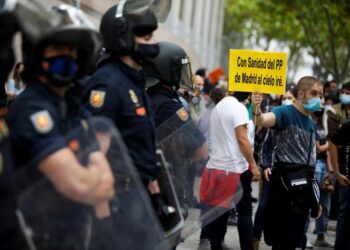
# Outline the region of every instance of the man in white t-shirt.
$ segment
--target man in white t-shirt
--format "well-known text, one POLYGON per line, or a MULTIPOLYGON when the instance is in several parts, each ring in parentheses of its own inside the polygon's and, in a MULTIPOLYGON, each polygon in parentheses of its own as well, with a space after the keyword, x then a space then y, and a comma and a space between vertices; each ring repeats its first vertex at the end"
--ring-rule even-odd
POLYGON ((210 151, 210 158, 204 170, 200 190, 200 196, 201 204, 208 207, 219 207, 224 209, 224 213, 219 217, 209 224, 211 250, 222 250, 222 242, 226 231, 226 227, 229 214, 229 210, 239 183, 241 181, 243 188, 243 196, 237 208, 241 220, 238 224, 239 228, 240 243, 242 249, 251 249, 252 218, 251 197, 251 189, 250 185, 252 178, 254 181, 260 179, 260 172, 253 157, 252 146, 248 138, 248 126, 249 120, 247 108, 241 103, 248 98, 249 93, 234 93, 237 98, 230 96, 226 97, 216 105, 211 115, 211 121, 210 136, 211 140, 210 151))

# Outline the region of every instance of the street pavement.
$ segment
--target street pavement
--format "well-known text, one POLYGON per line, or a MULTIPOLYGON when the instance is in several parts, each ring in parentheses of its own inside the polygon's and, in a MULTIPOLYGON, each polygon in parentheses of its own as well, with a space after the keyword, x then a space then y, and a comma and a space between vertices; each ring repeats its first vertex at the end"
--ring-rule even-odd
MULTIPOLYGON (((228 226, 228 228, 225 239, 225 244, 234 250, 239 250, 240 248, 237 227, 235 226, 228 226)), ((198 230, 187 238, 175 249, 179 250, 194 250, 198 249, 200 230, 198 230)), ((330 242, 335 242, 335 231, 336 221, 329 221, 329 230, 327 238, 330 242)), ((308 231, 308 238, 311 243, 315 243, 316 235, 312 233, 314 230, 315 224, 313 219, 310 219, 310 225, 308 231)), ((253 190, 253 196, 258 198, 258 186, 257 182, 252 184, 253 190)), ((267 250, 272 248, 265 244, 263 239, 261 240, 259 250, 267 250)), ((323 250, 334 249, 330 248, 314 247, 313 250, 323 250)), ((253 216, 254 216, 258 203, 253 203, 254 207, 254 212, 253 216)))

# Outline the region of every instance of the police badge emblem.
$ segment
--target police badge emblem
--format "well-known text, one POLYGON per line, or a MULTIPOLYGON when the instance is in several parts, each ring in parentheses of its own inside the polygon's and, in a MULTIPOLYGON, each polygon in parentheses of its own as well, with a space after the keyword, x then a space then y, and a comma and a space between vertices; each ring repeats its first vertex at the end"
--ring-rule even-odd
POLYGON ((185 108, 181 108, 176 112, 178 116, 180 119, 181 120, 185 122, 186 121, 189 119, 189 115, 187 111, 186 112, 185 108))
POLYGON ((89 101, 91 106, 95 108, 99 108, 103 106, 105 98, 105 93, 104 91, 92 90, 90 95, 90 99, 89 101))
POLYGON ((139 101, 137 96, 134 90, 130 89, 129 91, 129 95, 132 102, 137 106, 139 106, 139 101))
POLYGON ((46 110, 42 110, 31 115, 30 118, 30 119, 33 124, 36 131, 43 134, 51 131, 53 127, 53 121, 48 111, 46 110))

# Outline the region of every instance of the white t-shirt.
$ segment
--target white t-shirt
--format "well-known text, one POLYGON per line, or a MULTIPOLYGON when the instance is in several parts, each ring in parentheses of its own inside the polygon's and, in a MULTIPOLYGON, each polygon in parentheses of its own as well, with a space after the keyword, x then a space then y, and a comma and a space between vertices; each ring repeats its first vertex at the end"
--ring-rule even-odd
POLYGON ((235 128, 242 125, 249 123, 248 111, 244 105, 240 103, 237 99, 231 96, 226 97, 218 103, 212 112, 210 120, 211 127, 210 128, 210 137, 211 141, 210 152, 209 151, 210 158, 207 164, 207 168, 225 170, 237 173, 242 173, 248 169, 248 164, 240 151, 239 145, 236 137, 235 128))

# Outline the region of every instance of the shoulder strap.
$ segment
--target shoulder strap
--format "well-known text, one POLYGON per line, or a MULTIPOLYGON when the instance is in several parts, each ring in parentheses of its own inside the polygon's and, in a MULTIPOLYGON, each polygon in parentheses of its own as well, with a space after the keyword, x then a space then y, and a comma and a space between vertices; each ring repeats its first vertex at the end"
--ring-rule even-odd
POLYGON ((313 146, 312 140, 313 132, 311 128, 310 135, 309 147, 308 154, 308 161, 307 165, 310 166, 311 153, 312 149, 312 144, 313 146))

